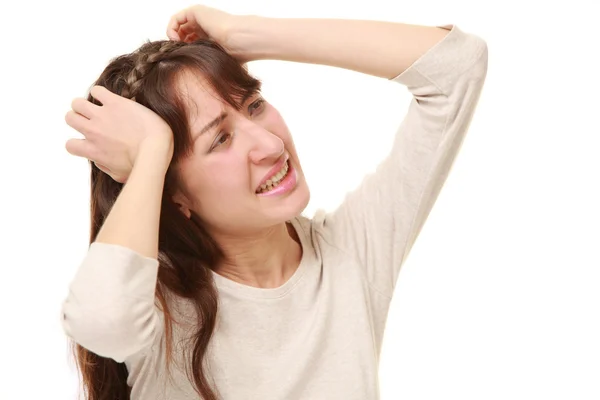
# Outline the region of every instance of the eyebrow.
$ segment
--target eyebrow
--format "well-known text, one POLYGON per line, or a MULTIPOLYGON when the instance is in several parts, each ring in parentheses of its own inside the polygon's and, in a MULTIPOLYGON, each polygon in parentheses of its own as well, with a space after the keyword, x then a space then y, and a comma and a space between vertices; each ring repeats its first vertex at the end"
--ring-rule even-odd
MULTIPOLYGON (((219 115, 206 125, 202 128, 198 136, 199 136, 210 130, 219 124, 225 119, 228 117, 228 113, 226 111, 222 111, 219 115)), ((248 92, 243 96, 241 104, 243 104, 251 97, 256 93, 253 92, 248 92)))
POLYGON ((228 112, 222 111, 219 115, 205 126, 202 129, 199 134, 199 136, 203 134, 216 126, 222 122, 228 116, 228 112))

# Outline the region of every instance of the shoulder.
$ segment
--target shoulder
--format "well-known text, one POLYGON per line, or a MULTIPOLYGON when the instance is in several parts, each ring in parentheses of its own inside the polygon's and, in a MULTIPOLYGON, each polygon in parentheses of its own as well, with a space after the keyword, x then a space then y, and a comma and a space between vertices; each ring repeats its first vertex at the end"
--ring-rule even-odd
POLYGON ((327 256, 335 254, 344 257, 348 257, 349 255, 346 250, 336 240, 330 228, 327 223, 327 217, 328 213, 323 209, 318 209, 312 217, 302 214, 295 217, 290 221, 296 229, 301 241, 304 251, 308 251, 313 253, 320 259, 327 259, 327 256))

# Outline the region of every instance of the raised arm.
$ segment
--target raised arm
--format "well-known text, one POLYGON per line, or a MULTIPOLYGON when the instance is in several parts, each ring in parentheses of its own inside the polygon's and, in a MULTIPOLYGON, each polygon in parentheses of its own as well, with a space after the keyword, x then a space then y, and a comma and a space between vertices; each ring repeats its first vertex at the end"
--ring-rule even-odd
POLYGON ((232 46, 243 48, 247 58, 255 60, 266 59, 273 59, 326 65, 348 69, 384 78, 391 78, 403 71, 448 33, 444 28, 379 21, 358 20, 265 18, 250 15, 231 35, 232 46))
POLYGON ((398 110, 398 114, 405 114, 388 157, 379 165, 375 173, 368 175, 356 190, 348 194, 340 207, 332 213, 316 213, 315 222, 331 243, 355 258, 364 269, 366 278, 377 290, 391 298, 400 269, 428 216, 448 175, 472 119, 487 73, 487 45, 484 40, 453 25, 430 27, 387 22, 321 19, 266 19, 254 17, 241 29, 240 40, 232 36, 231 42, 252 50, 251 59, 277 59, 330 65, 387 78, 406 86, 414 98, 407 111, 398 110))

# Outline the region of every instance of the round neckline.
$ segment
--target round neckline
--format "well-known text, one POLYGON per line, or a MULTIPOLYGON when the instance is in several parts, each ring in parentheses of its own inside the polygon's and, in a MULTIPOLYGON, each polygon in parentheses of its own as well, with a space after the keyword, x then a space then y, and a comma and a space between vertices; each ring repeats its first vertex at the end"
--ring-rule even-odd
POLYGON ((262 288, 251 286, 234 281, 211 270, 214 279, 217 287, 221 291, 225 291, 232 294, 255 298, 272 299, 282 297, 292 290, 304 275, 307 265, 309 248, 305 233, 297 216, 288 221, 295 230, 300 242, 302 250, 302 254, 300 262, 296 270, 288 280, 280 286, 275 288, 262 288))

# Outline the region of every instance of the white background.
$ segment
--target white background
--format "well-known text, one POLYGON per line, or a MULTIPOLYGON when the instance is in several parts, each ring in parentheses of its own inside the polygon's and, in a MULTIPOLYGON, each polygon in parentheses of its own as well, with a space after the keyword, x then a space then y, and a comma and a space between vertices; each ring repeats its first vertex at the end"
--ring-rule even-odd
MULTIPOLYGON (((489 52, 488 76, 473 123, 450 176, 401 273, 390 312, 381 361, 380 376, 382 399, 512 399, 600 399, 600 193, 600 126, 599 34, 592 1, 547 2, 525 1, 486 2, 471 0, 390 1, 372 0, 367 2, 309 1, 223 1, 206 3, 233 12, 285 17, 325 17, 379 19, 429 25, 454 24, 487 40, 489 52)), ((0 282, 0 399, 74 399, 77 391, 75 368, 67 357, 67 342, 59 323, 60 307, 75 271, 87 250, 89 226, 89 167, 87 161, 67 154, 63 143, 80 135, 65 124, 64 117, 74 97, 85 97, 89 87, 112 57, 134 50, 146 40, 166 39, 165 28, 170 15, 192 4, 185 1, 80 1, 4 2, 0 6, 1 53, 0 78, 1 269, 0 282)), ((281 111, 293 134, 311 188, 312 200, 305 214, 311 216, 318 207, 332 208, 384 157, 411 98, 402 85, 340 69, 274 61, 252 63, 249 70, 264 81, 264 94, 281 111)))

